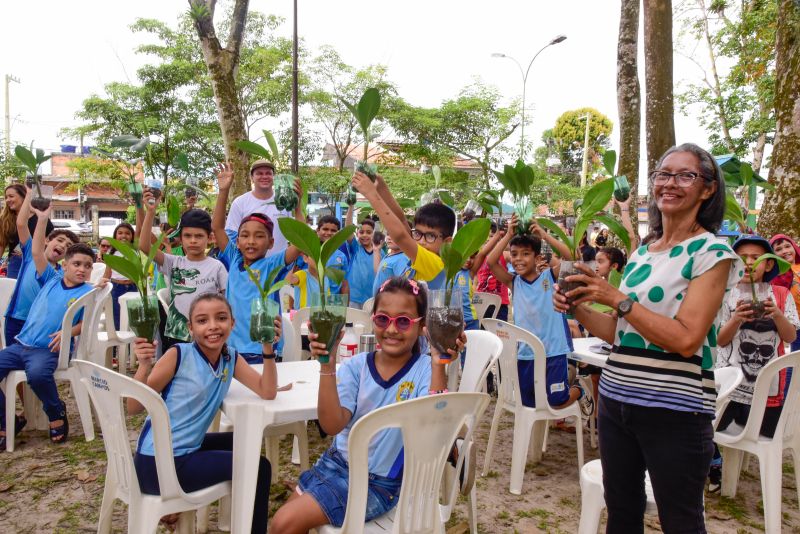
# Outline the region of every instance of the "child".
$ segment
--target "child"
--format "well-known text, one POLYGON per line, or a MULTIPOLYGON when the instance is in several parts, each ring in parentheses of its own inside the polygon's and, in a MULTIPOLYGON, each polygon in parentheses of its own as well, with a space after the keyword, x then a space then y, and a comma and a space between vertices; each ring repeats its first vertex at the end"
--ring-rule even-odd
POLYGON ((107 238, 101 238, 99 244, 99 249, 97 257, 97 262, 104 263, 103 258, 103 254, 110 254, 112 247, 110 243, 107 238))
MULTIPOLYGON (((375 336, 381 348, 375 352, 358 354, 336 368, 335 358, 321 364, 318 409, 319 422, 325 432, 335 436, 333 444, 311 469, 301 474, 296 490, 274 516, 271 526, 271 534, 302 533, 327 523, 341 528, 345 514, 348 492, 348 440, 350 429, 361 417, 378 408, 398 402, 444 391, 447 384, 444 365, 462 349, 465 339, 463 333, 456 350, 451 350, 445 359, 420 353, 418 343, 423 330, 427 301, 425 288, 411 280, 395 277, 386 281, 376 295, 372 312, 375 336)), ((367 511, 365 520, 369 521, 389 511, 397 502, 402 481, 403 459, 402 438, 398 429, 389 429, 377 434, 370 449, 367 511)), ((327 354, 324 343, 314 341, 315 335, 310 333, 312 354, 316 356, 327 354)))
MULTIPOLYGON (((493 275, 490 267, 486 260, 486 258, 499 240, 504 234, 503 230, 499 231, 497 223, 491 221, 489 240, 483 246, 476 257, 475 264, 478 264, 478 269, 474 276, 477 282, 477 290, 480 292, 487 292, 500 296, 501 300, 501 304, 499 310, 497 311, 496 318, 504 321, 508 321, 508 307, 510 303, 508 288, 499 282, 493 275)), ((502 267, 507 270, 508 265, 506 257, 508 253, 504 251, 499 260, 502 267)), ((493 312, 491 308, 487 310, 487 315, 491 316, 493 312)))
MULTIPOLYGON (((338 232, 341 228, 341 224, 337 218, 331 215, 327 215, 320 218, 317 225, 317 234, 322 244, 338 232)), ((335 251, 328 260, 326 267, 333 267, 338 269, 347 274, 349 271, 350 264, 344 251, 340 248, 335 251)), ((349 282, 345 279, 339 284, 329 280, 331 294, 339 294, 350 295, 349 282)))
MULTIPOLYGON (((372 297, 372 283, 375 277, 374 254, 381 255, 380 250, 376 250, 372 239, 375 227, 373 219, 365 218, 359 225, 357 233, 357 240, 352 236, 348 238, 348 244, 350 263, 346 278, 350 293, 350 307, 361 308, 364 302, 372 297)), ((346 217, 346 224, 352 224, 353 207, 349 206, 346 217)))
MULTIPOLYGON (((215 293, 224 294, 227 284, 227 272, 221 261, 205 256, 211 227, 211 218, 205 211, 194 209, 184 213, 180 220, 180 233, 184 256, 177 256, 157 251, 154 257, 154 261, 164 275, 170 291, 170 304, 163 343, 164 350, 179 342, 185 342, 191 339, 188 327, 188 314, 191 304, 197 296, 206 293, 215 293)), ((152 224, 155 212, 155 202, 152 194, 148 189, 143 196, 143 203, 147 207, 142 225, 140 248, 146 254, 150 252, 152 224)))
MULTIPOLYGON (((735 366, 741 368, 744 376, 742 383, 731 393, 730 400, 717 425, 717 431, 725 430, 733 422, 743 427, 747 423, 756 379, 761 368, 774 358, 783 354, 783 344, 794 342, 800 322, 794 301, 783 286, 771 286, 771 296, 765 303, 765 318, 755 319, 751 305, 738 300, 741 295, 734 291, 729 294, 722 306, 721 325, 717 335, 717 341, 719 349, 716 367, 735 366)), ((750 282, 750 272, 755 283, 770 282, 778 273, 778 268, 772 260, 763 261, 752 271, 752 265, 757 258, 765 253, 772 253, 772 248, 766 239, 755 235, 741 235, 731 247, 742 259, 747 267, 743 281, 750 282)), ((781 371, 777 383, 771 384, 770 393, 760 430, 761 435, 772 439, 781 413, 784 395, 785 372, 781 371)), ((718 491, 721 479, 721 457, 716 450, 709 475, 711 491, 718 491)))
MULTIPOLYGON (((119 297, 126 293, 137 291, 136 285, 130 280, 110 267, 106 267, 103 278, 110 279, 112 286, 111 296, 113 311, 113 316, 115 328, 119 330, 120 324, 120 312, 119 297)), ((127 243, 133 243, 137 235, 132 225, 126 222, 121 222, 114 230, 113 235, 113 239, 127 243)), ((112 247, 110 251, 110 255, 120 256, 122 254, 112 247)))
MULTIPOLYGON (((399 248, 390 235, 385 235, 385 242, 388 248, 388 252, 386 256, 381 259, 376 269, 376 274, 373 284, 372 295, 374 296, 385 281, 392 277, 399 276, 406 276, 410 269, 411 262, 408 258, 399 248)), ((377 261, 377 255, 373 258, 377 261)))
MULTIPOLYGON (((796 308, 800 308, 800 247, 789 237, 783 234, 776 234, 769 240, 775 252, 775 254, 782 257, 792 265, 790 270, 783 274, 775 277, 771 282, 772 286, 779 285, 789 289, 794 300, 796 308)), ((798 335, 794 342, 791 343, 791 351, 800 350, 800 330, 798 330, 798 335)))
POLYGON ((443 204, 430 203, 419 208, 414 215, 414 229, 409 229, 402 209, 393 197, 380 176, 373 183, 364 173, 356 172, 353 177, 352 184, 368 201, 383 223, 387 233, 411 262, 411 270, 407 276, 418 281, 425 281, 429 289, 443 289, 445 282, 444 264, 438 254, 443 243, 451 241, 455 230, 456 216, 452 209, 443 204))
POLYGON ((625 254, 620 249, 613 247, 601 247, 596 254, 596 265, 595 272, 599 276, 613 284, 613 277, 618 281, 615 287, 618 287, 626 262, 625 254))
POLYGON ((274 243, 273 236, 274 224, 266 214, 254 213, 243 218, 237 231, 232 233, 232 238, 224 231, 225 219, 225 208, 233 179, 231 164, 221 164, 218 168, 218 177, 219 193, 211 224, 222 250, 219 259, 228 270, 227 285, 234 321, 229 343, 248 363, 254 364, 261 363, 261 344, 250 339, 251 301, 260 298, 259 290, 252 281, 244 266, 248 266, 257 275, 262 286, 271 272, 278 267, 284 268, 293 263, 300 253, 298 248, 291 246, 281 252, 265 257, 274 243))
POLYGON ((463 311, 465 326, 465 330, 476 330, 480 328, 480 318, 477 317, 477 313, 472 302, 473 298, 473 284, 472 282, 473 270, 477 253, 475 253, 466 261, 454 278, 454 288, 460 289, 463 303, 463 311))
POLYGON ((49 214, 49 209, 44 212, 35 210, 37 224, 32 238, 28 225, 31 210, 30 206, 31 194, 27 194, 18 212, 17 221, 17 230, 22 250, 22 259, 16 283, 6 312, 5 333, 6 346, 16 342, 16 336, 20 333, 29 314, 32 304, 44 284, 55 276, 61 277, 59 262, 63 259, 69 246, 79 242, 78 237, 71 231, 62 229, 54 230, 45 238, 46 226, 50 219, 45 214, 49 214))
MULTIPOLYGON (((230 387, 232 376, 263 399, 275 399, 278 390, 275 355, 271 344, 262 344, 263 375, 253 370, 235 350, 229 350, 226 343, 232 329, 234 321, 229 303, 220 294, 206 293, 195 298, 190 306, 188 327, 194 342, 177 344, 168 350, 154 363, 156 344, 139 337, 135 342, 135 352, 139 364, 134 378, 163 395, 169 415, 177 476, 183 491, 192 492, 232 478, 232 433, 206 433, 230 387)), ((140 435, 134 460, 138 482, 143 493, 153 495, 159 494, 153 439, 148 416, 140 435)), ((252 531, 263 533, 267 531, 268 502, 271 466, 263 456, 259 462, 252 531)), ((127 404, 129 416, 140 412, 144 409, 135 399, 128 399, 127 404)), ((276 338, 280 335, 281 319, 275 318, 276 338)))
MULTIPOLYGON (((542 230, 535 222, 531 226, 532 235, 516 236, 517 217, 513 214, 505 235, 497 243, 487 259, 494 275, 498 281, 512 288, 514 323, 536 335, 544 344, 547 360, 546 388, 548 405, 555 408, 565 408, 583 396, 584 392, 578 385, 568 386, 567 356, 573 349, 565 316, 554 310, 552 305, 553 289, 559 274, 559 265, 537 274, 536 264, 540 260, 541 236, 564 258, 572 257, 567 247, 542 230), (512 275, 499 265, 499 259, 507 244, 510 245, 511 262, 516 272, 512 275)), ((528 345, 518 347, 518 370, 522 404, 526 406, 535 406, 534 389, 534 353, 528 345)))
MULTIPOLYGON (((52 443, 64 443, 68 436, 68 424, 65 404, 60 400, 54 377, 59 357, 62 321, 72 303, 92 289, 91 285, 86 283, 92 272, 94 253, 87 244, 72 244, 66 251, 62 277, 51 275, 38 294, 31 307, 29 315, 15 343, 0 352, 0 382, 13 370, 25 370, 28 383, 41 402, 50 422, 49 435, 52 443)), ((0 450, 5 450, 5 397, 0 389, 0 450)), ((40 218, 35 233, 43 233, 50 208, 40 214, 40 218)), ((78 313, 73 324, 72 337, 81 333, 81 313, 78 313)))

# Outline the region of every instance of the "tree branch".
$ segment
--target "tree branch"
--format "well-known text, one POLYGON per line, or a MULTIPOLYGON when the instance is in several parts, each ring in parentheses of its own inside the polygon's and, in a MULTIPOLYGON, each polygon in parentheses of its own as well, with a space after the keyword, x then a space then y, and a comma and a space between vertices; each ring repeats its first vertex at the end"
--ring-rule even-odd
POLYGON ((227 41, 226 50, 232 54, 232 56, 238 60, 243 38, 246 23, 246 19, 249 5, 249 0, 236 0, 232 16, 230 33, 227 41))

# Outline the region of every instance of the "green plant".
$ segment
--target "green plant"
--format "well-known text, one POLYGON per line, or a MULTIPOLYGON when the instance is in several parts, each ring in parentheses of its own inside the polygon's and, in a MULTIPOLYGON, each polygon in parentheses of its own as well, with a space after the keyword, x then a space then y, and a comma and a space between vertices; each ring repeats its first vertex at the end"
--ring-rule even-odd
POLYGON ((277 143, 272 133, 267 130, 262 130, 268 146, 267 147, 249 140, 241 140, 236 143, 237 148, 251 155, 271 161, 278 169, 282 168, 283 162, 283 152, 279 150, 277 143))
POLYGON ((748 276, 750 281, 752 296, 752 302, 754 303, 758 302, 754 277, 754 273, 757 267, 763 262, 769 260, 775 261, 780 274, 784 274, 791 268, 791 264, 783 258, 772 253, 765 253, 758 257, 748 269, 748 276))
POLYGON ((245 268, 253 284, 255 284, 258 289, 262 302, 266 302, 269 296, 282 288, 288 282, 285 280, 275 282, 275 280, 281 270, 281 267, 277 267, 270 272, 262 286, 260 282, 259 275, 251 269, 248 265, 244 265, 245 268))
POLYGON ((340 98, 340 101, 346 106, 358 123, 364 139, 363 160, 356 165, 356 170, 363 172, 369 176, 374 181, 377 171, 376 166, 368 164, 368 147, 371 139, 370 130, 371 125, 380 110, 381 102, 380 92, 374 87, 366 90, 357 104, 350 103, 340 98))
POLYGON ((593 221, 599 221, 606 225, 610 231, 620 239, 628 251, 631 246, 630 237, 626 229, 615 219, 606 213, 600 213, 610 201, 613 194, 614 186, 613 180, 604 180, 595 184, 585 193, 576 216, 575 228, 572 236, 567 235, 561 228, 552 221, 546 218, 536 218, 537 222, 544 228, 553 233, 558 240, 565 244, 570 251, 574 259, 580 258, 579 249, 581 241, 593 221))
POLYGON ((30 149, 20 145, 15 146, 15 155, 25 167, 30 172, 37 190, 37 195, 41 197, 41 178, 39 174, 39 167, 53 156, 49 155, 45 156, 43 149, 34 149, 32 143, 30 149))
POLYGON ((441 188, 441 170, 438 165, 434 165, 431 169, 431 173, 434 178, 434 187, 432 191, 423 194, 420 199, 420 205, 422 205, 434 202, 442 203, 452 208, 454 207, 455 201, 451 193, 445 189, 441 188))
POLYGON ((617 157, 615 150, 607 150, 603 155, 603 164, 605 169, 609 176, 613 178, 614 182, 614 188, 613 193, 616 200, 623 202, 629 198, 631 192, 629 184, 625 175, 616 175, 615 172, 617 157))
POLYGON ((531 188, 533 184, 535 175, 534 170, 530 165, 525 164, 523 160, 519 159, 514 166, 509 165, 505 165, 503 172, 495 171, 493 172, 504 188, 504 192, 511 194, 515 211, 520 220, 520 224, 517 230, 519 234, 523 234, 527 233, 533 213, 533 207, 530 197, 531 188))
MULTIPOLYGON (((356 225, 349 225, 343 228, 322 244, 319 237, 315 231, 306 224, 295 219, 281 216, 278 220, 279 228, 286 239, 304 253, 309 258, 309 262, 315 266, 320 289, 323 293, 325 276, 337 284, 341 284, 345 273, 340 269, 332 267, 326 267, 327 263, 334 252, 352 236, 356 230, 356 225)), ((322 309, 325 309, 325 299, 321 298, 322 309)))
POLYGON ((259 144, 248 140, 237 141, 236 146, 241 150, 251 155, 268 160, 275 165, 276 173, 274 180, 274 197, 276 208, 287 211, 293 211, 299 201, 305 213, 308 200, 307 191, 304 190, 303 198, 298 198, 294 191, 294 175, 277 171, 283 169, 285 164, 284 158, 285 154, 279 148, 271 131, 263 130, 268 147, 259 144))
POLYGON ((149 254, 145 256, 139 252, 135 245, 110 238, 108 240, 114 249, 120 252, 121 256, 106 254, 103 255, 103 261, 112 269, 118 272, 135 284, 143 300, 147 299, 150 283, 150 272, 153 260, 163 241, 165 235, 163 232, 156 243, 152 245, 149 254))
POLYGON ((445 287, 448 295, 447 301, 453 288, 454 279, 466 261, 481 248, 487 239, 490 231, 491 221, 485 218, 479 218, 471 221, 458 230, 451 242, 443 243, 439 255, 443 262, 446 280, 445 287))

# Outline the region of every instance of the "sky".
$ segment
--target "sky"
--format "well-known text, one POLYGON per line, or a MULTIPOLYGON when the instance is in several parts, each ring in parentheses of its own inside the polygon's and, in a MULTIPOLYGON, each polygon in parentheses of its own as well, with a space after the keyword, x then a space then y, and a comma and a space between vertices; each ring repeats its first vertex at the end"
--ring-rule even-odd
MULTIPOLYGON (((527 88, 527 109, 533 123, 525 128, 526 139, 540 140, 542 130, 552 127, 561 112, 586 106, 596 108, 614 121, 612 148, 618 145, 616 90, 616 53, 620 3, 616 0, 495 0, 491 2, 444 0, 407 0, 400 2, 357 0, 298 0, 299 33, 310 50, 324 44, 332 45, 347 63, 357 66, 379 63, 388 65, 388 77, 397 84, 399 94, 414 105, 435 106, 454 96, 477 76, 498 88, 509 100, 522 94, 522 76, 513 61, 490 57, 493 52, 505 53, 526 66, 535 53, 557 35, 566 34, 567 40, 543 51, 532 65, 527 88)), ((128 29, 137 17, 162 19, 173 25, 188 5, 186 0, 84 0, 68 2, 49 0, 14 0, 3 2, 0 20, 0 74, 12 74, 21 81, 10 85, 11 138, 56 151, 60 144, 78 144, 76 139, 61 140, 58 130, 80 124, 74 117, 83 99, 94 93, 103 94, 104 85, 113 81, 135 81, 135 70, 148 60, 133 51, 143 38, 128 29)), ((291 36, 291 0, 250 0, 250 9, 286 17, 278 33, 291 36)), ((697 122, 675 111, 677 143, 692 141, 705 146, 708 137, 697 122)), ((692 63, 676 54, 674 74, 675 84, 697 77, 700 71, 692 63)), ((644 61, 640 56, 640 80, 644 93, 644 61)))

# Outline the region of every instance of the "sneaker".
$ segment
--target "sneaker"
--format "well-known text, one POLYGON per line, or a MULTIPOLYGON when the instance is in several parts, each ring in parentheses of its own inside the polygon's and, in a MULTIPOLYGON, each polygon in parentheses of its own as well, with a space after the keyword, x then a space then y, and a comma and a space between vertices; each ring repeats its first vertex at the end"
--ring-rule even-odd
POLYGON ((571 387, 577 387, 580 391, 581 394, 578 400, 579 405, 582 413, 587 418, 592 416, 594 411, 594 401, 592 397, 585 392, 581 386, 577 385, 571 387))
POLYGON ((709 493, 718 493, 721 489, 721 466, 711 466, 708 476, 709 482, 708 489, 709 493))

